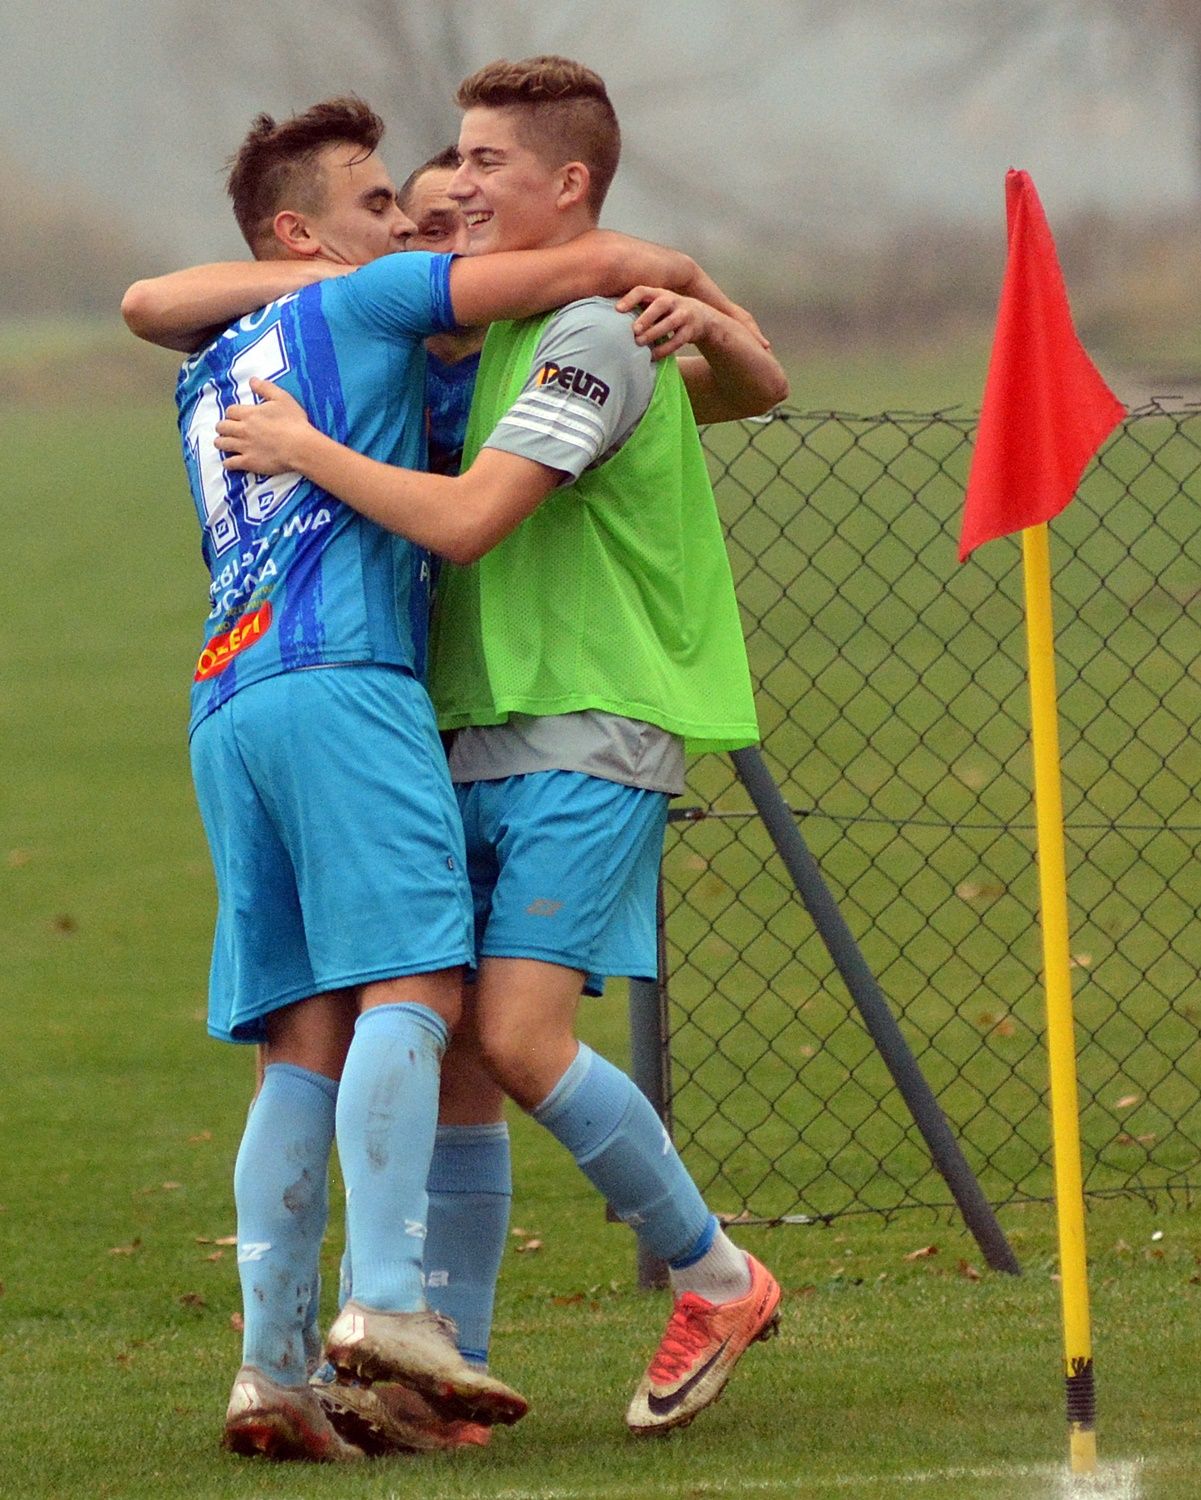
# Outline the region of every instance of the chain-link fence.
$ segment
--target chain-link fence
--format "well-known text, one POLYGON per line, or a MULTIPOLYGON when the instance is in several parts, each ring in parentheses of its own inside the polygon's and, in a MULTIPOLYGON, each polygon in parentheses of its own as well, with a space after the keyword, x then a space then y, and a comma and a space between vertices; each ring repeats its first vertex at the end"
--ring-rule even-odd
MULTIPOLYGON (((975 417, 949 413, 860 416, 784 412, 764 422, 705 431, 747 632, 767 761, 980 1182, 993 1204, 1051 1194, 1050 1147, 1020 548, 1005 538, 956 563, 957 537, 975 417)), ((1060 721, 1086 1191, 1190 1192, 1201 1184, 1201 884, 1197 857, 1201 818, 1201 408, 1135 412, 1092 465, 1077 499, 1052 525, 1060 721)), ((678 1144, 714 1207, 767 1220, 950 1203, 951 1199, 726 757, 696 761, 669 831, 664 867, 673 1123, 678 1144)))

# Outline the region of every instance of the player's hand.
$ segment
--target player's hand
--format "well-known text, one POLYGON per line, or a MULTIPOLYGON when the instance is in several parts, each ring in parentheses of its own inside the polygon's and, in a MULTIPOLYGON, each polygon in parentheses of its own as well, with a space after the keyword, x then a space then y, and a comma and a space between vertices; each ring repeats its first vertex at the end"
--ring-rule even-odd
POLYGON ((221 421, 217 423, 215 445, 226 455, 222 464, 226 469, 273 475, 301 469, 304 440, 315 432, 303 408, 284 390, 271 382, 253 376, 249 384, 257 399, 256 404, 231 406, 221 421))
POLYGON ((689 293, 743 325, 763 348, 770 349, 771 345, 754 318, 747 310, 731 300, 702 268, 698 266, 689 286, 689 293))
MULTIPOLYGON (((619 312, 642 309, 633 326, 636 343, 651 346, 653 359, 661 359, 692 343, 703 349, 707 339, 717 331, 722 313, 706 302, 667 289, 639 286, 630 290, 616 305, 619 312)), ((735 310, 743 315, 740 320, 764 348, 770 347, 752 318, 742 309, 735 310)), ((723 315, 733 317, 733 312, 723 315)))

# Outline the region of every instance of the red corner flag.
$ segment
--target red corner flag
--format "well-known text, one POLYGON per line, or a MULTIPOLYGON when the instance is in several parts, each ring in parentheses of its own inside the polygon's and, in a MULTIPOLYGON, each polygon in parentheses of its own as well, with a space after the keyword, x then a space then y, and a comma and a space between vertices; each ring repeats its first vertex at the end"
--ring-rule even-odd
POLYGON ((1011 170, 1006 175, 1008 256, 975 447, 967 489, 959 551, 961 563, 982 542, 1046 522, 1064 509, 1075 493, 1086 464, 1127 411, 1103 380, 1077 338, 1051 233, 1033 183, 1026 172, 1011 170))

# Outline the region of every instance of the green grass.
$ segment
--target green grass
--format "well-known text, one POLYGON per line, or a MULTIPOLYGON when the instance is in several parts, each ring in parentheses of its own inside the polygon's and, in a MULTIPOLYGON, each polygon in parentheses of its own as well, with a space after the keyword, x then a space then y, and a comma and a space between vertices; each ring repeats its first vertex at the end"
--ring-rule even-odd
MULTIPOLYGON (((185 765, 185 691, 205 585, 166 400, 142 407, 7 407, 3 510, 11 585, 3 618, 0 879, 5 911, 3 1088, 6 1154, 0 1181, 0 1496, 209 1496, 636 1497, 913 1495, 929 1500, 1067 1496, 1053 1217, 1039 1204, 1003 1210, 1003 1224, 1027 1272, 1018 1280, 982 1273, 977 1249, 953 1215, 922 1210, 787 1229, 740 1228, 738 1238, 776 1266, 788 1291, 783 1337, 754 1351, 723 1402, 675 1441, 640 1446, 625 1435, 620 1413, 666 1312, 662 1298, 635 1290, 631 1241, 542 1132, 516 1118, 516 1236, 503 1272, 495 1352, 497 1368, 534 1398, 532 1416, 485 1451, 427 1463, 381 1462, 361 1472, 298 1471, 230 1460, 216 1450, 221 1412, 238 1356, 236 1275, 230 1251, 214 1243, 232 1232, 230 1173, 250 1086, 250 1056, 206 1041, 202 1021, 213 894, 185 765)), ((1192 1390, 1201 1270, 1201 1210, 1098 1203, 1089 1216, 1101 1456, 1115 1496, 1193 1500, 1201 1424, 1192 1390), (1138 1463, 1138 1489, 1117 1488, 1138 1463)), ((873 1114, 879 1087, 853 1028, 829 1044, 846 1001, 803 976, 763 981, 802 933, 786 892, 746 882, 737 847, 725 869, 720 848, 690 872, 720 907, 731 886, 745 897, 728 933, 693 907, 699 978, 681 973, 682 994, 730 964, 718 994, 698 994, 715 1031, 731 1034, 726 1071, 737 1111, 753 1111, 757 1088, 805 1087, 826 1109, 788 1148, 827 1161, 838 1109, 870 1134, 855 1168, 867 1189, 878 1174, 866 1149, 895 1135, 898 1151, 921 1160, 892 1104, 873 1114), (788 1041, 747 1086, 740 1000, 751 981, 766 994, 765 1027, 788 1041), (767 938, 747 925, 747 904, 772 920, 767 938), (799 1013, 812 1043, 787 1031, 799 1013)), ((587 1036, 619 1060, 626 1044, 620 991, 587 1011, 587 1036)), ((856 916, 874 899, 863 882, 881 852, 866 837, 850 855, 863 869, 846 887, 856 916)), ((917 938, 894 929, 893 983, 917 938)), ((952 973, 933 1003, 958 1014, 952 973)), ((338 1248, 335 1224, 325 1253, 331 1287, 338 1248)), ((1026 1062, 1037 1108, 1039 1058, 1026 1062)))

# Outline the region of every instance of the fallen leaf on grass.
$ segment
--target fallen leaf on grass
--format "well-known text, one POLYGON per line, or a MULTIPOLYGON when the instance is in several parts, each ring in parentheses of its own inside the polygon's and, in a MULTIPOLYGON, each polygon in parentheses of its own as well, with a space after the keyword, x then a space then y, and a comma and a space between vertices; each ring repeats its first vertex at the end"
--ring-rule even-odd
POLYGON ((540 1251, 543 1247, 543 1243, 540 1239, 532 1238, 515 1247, 515 1253, 523 1253, 540 1251))
POLYGON ((127 1245, 112 1247, 108 1250, 108 1254, 114 1256, 131 1256, 137 1252, 141 1247, 142 1243, 140 1237, 136 1237, 127 1245))
POLYGON ((212 1140, 212 1131, 207 1129, 187 1137, 187 1143, 193 1145, 208 1142, 212 1140))
POLYGON ((207 1302, 202 1294, 195 1292, 188 1292, 179 1296, 177 1300, 181 1305, 191 1307, 202 1308, 207 1306, 207 1302))
POLYGON ((219 1246, 235 1246, 237 1243, 237 1235, 229 1235, 216 1238, 213 1242, 219 1246))
POLYGON ((1141 1095, 1137 1094, 1127 1094, 1117 1100, 1114 1107, 1120 1109, 1124 1109, 1132 1107, 1141 1101, 1141 1095))
POLYGON ((962 1259, 958 1261, 958 1272, 965 1279, 975 1282, 981 1281, 982 1277, 978 1269, 965 1260, 962 1259))
POLYGON ((224 1250, 219 1249, 203 1257, 206 1262, 216 1262, 222 1260, 225 1254, 224 1250))
POLYGON ((939 1249, 937 1245, 928 1245, 914 1250, 905 1254, 903 1258, 906 1261, 915 1261, 937 1255, 939 1253, 939 1249))
POLYGON ((240 1333, 244 1331, 244 1320, 241 1312, 235 1312, 230 1315, 229 1324, 232 1331, 240 1333))
POLYGON ((569 1306, 578 1304, 586 1301, 585 1293, 578 1291, 572 1294, 552 1296, 550 1300, 554 1306, 569 1306))
POLYGON ((1081 952, 1070 956, 1069 967, 1079 967, 1087 969, 1091 967, 1094 961, 1093 956, 1085 952, 1081 952))

